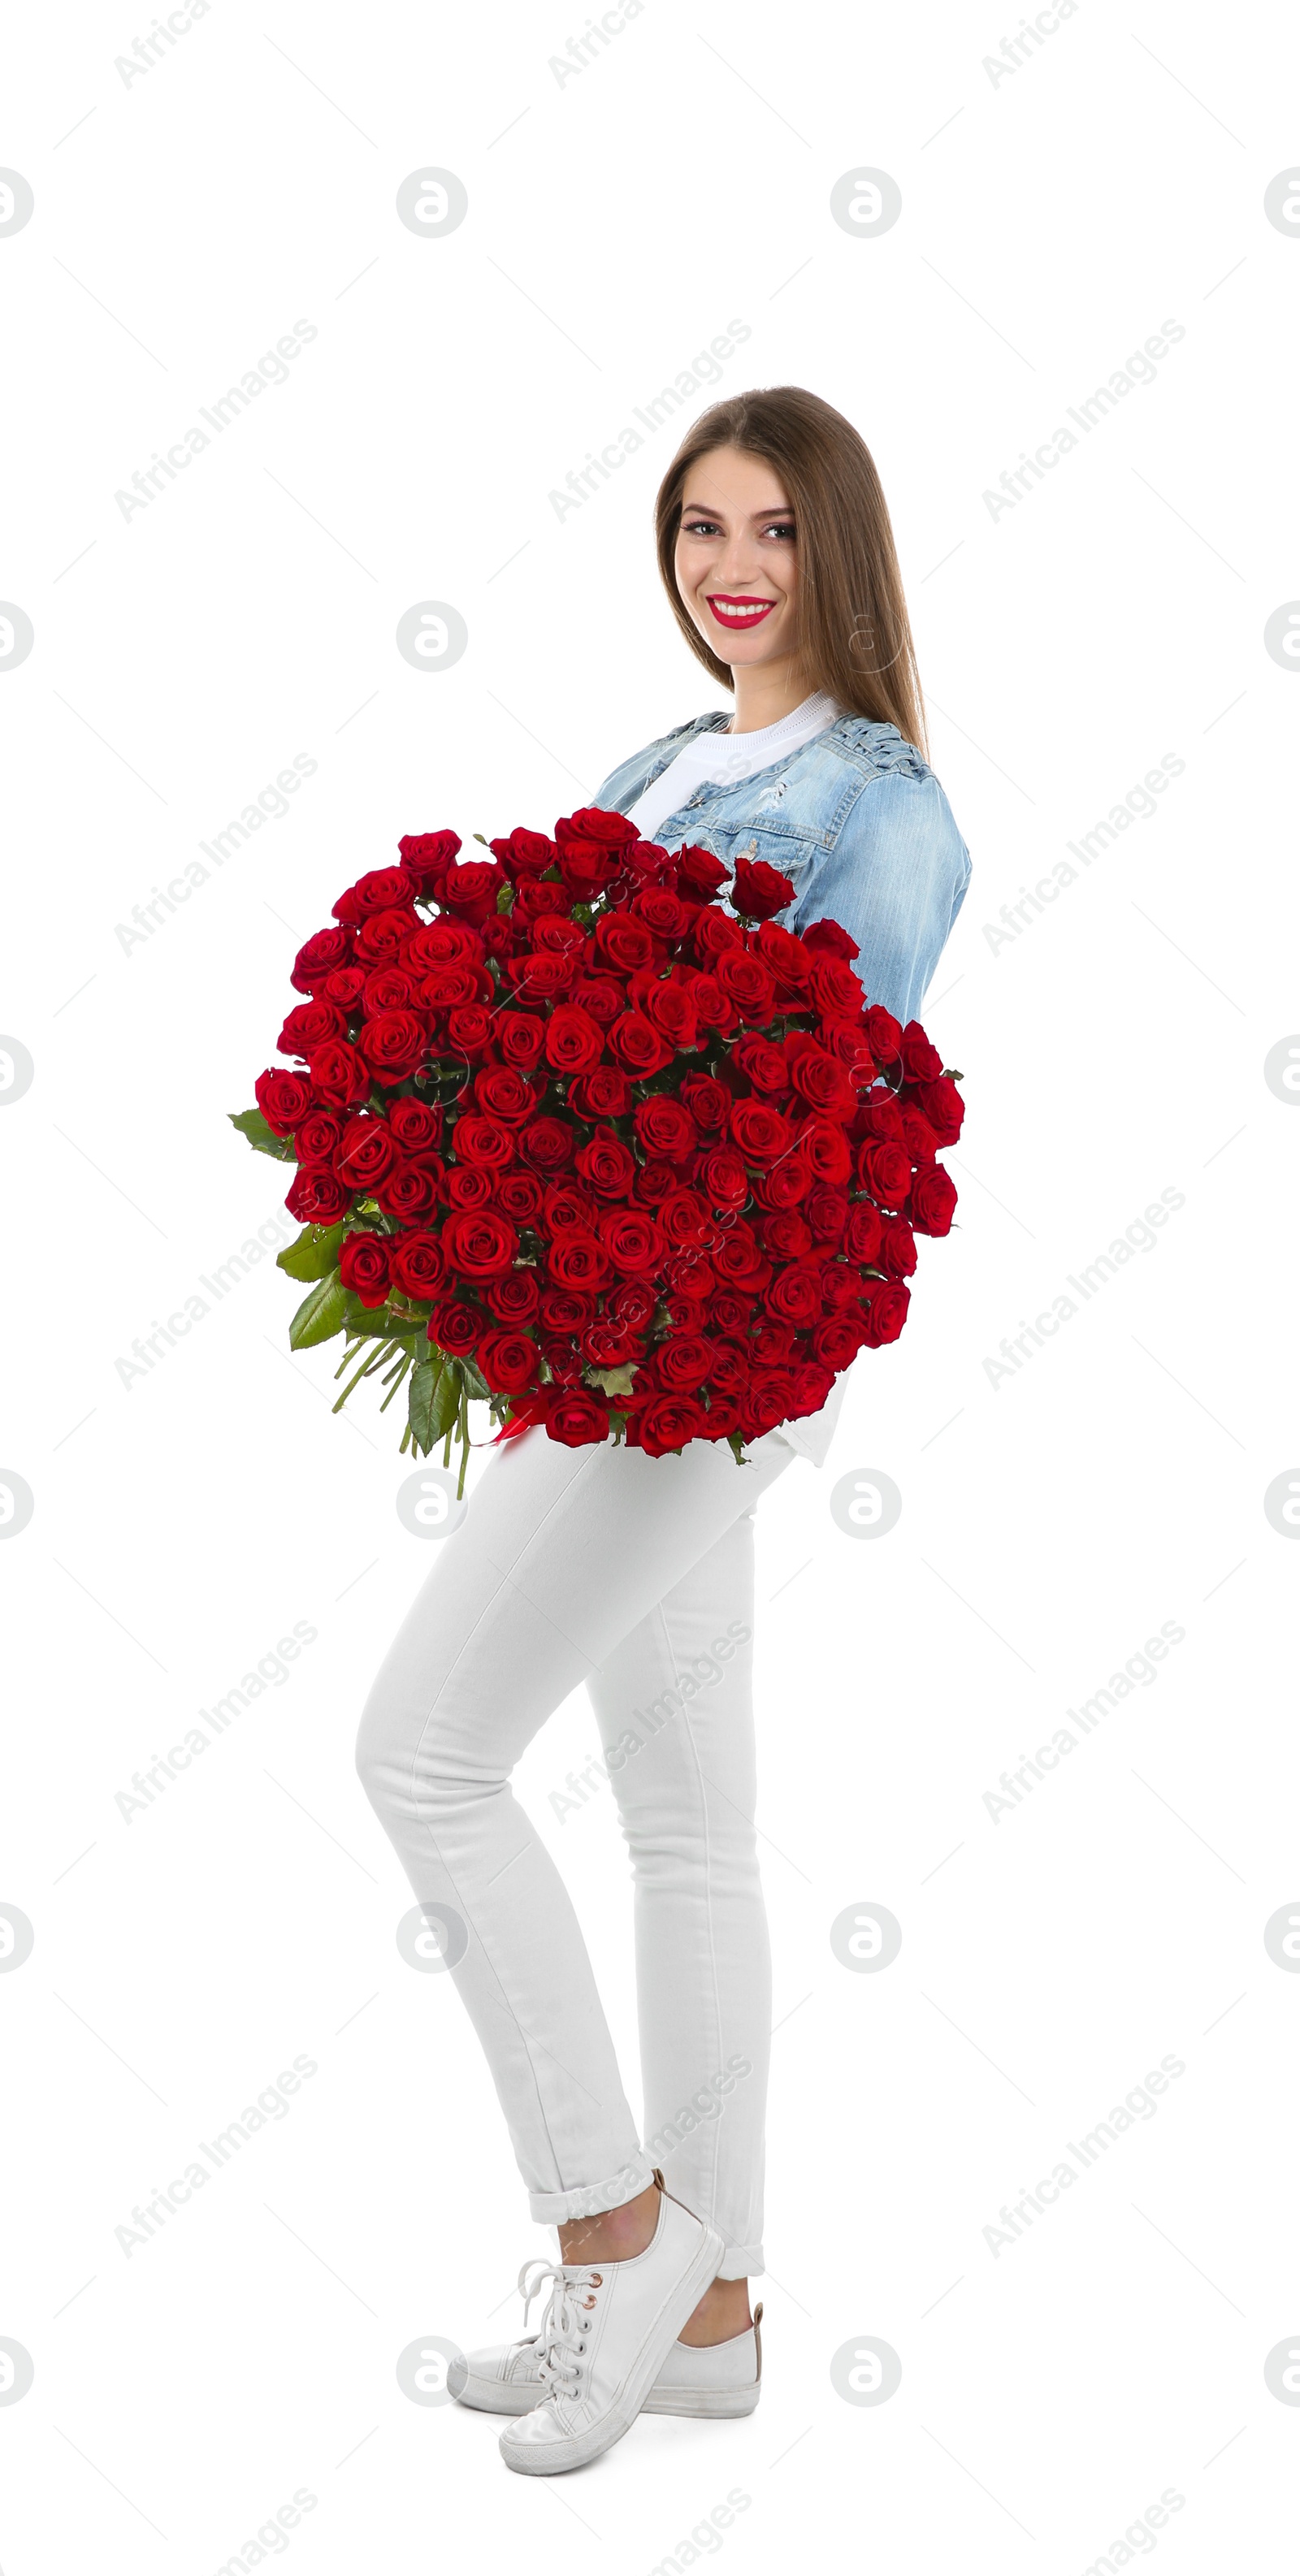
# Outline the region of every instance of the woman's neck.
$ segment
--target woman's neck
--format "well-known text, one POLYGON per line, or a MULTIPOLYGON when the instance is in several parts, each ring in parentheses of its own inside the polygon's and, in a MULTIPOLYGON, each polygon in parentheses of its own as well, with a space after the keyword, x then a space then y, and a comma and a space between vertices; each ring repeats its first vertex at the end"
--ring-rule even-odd
POLYGON ((727 731, 738 734, 764 729, 792 714, 811 695, 810 682, 795 663, 784 658, 758 666, 732 665, 736 705, 727 731))

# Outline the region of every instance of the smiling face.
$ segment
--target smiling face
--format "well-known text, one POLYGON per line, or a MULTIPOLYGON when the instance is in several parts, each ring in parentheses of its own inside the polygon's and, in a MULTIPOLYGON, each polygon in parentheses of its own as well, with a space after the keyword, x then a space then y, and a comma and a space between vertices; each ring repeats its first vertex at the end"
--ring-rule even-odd
POLYGON ((738 672, 780 662, 793 676, 798 660, 798 559, 794 516, 776 470, 762 459, 728 445, 709 452, 689 468, 674 555, 678 589, 691 618, 713 653, 738 672))

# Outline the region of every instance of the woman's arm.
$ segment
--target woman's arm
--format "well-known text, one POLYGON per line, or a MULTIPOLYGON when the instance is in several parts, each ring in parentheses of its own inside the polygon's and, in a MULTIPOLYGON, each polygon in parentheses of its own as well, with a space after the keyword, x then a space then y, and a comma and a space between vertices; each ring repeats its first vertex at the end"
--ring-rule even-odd
POLYGON ((835 849, 813 869, 807 888, 786 920, 797 931, 807 930, 818 918, 834 919, 858 942, 861 954, 852 962, 871 1003, 883 1005, 904 1025, 916 1016, 966 891, 972 865, 938 780, 929 771, 920 779, 901 770, 882 772, 866 784, 842 830, 835 849))

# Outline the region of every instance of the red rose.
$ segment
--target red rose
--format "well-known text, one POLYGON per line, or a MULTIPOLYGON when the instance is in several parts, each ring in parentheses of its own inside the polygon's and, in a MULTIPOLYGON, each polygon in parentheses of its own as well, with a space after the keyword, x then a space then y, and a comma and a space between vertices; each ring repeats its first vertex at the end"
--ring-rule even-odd
POLYGON ((944 1148, 955 1142, 960 1135, 965 1115, 965 1101, 950 1077, 924 1081, 919 1092, 919 1107, 934 1133, 938 1147, 944 1148))
POLYGON ((605 1441, 609 1435, 609 1409, 584 1389, 575 1387, 565 1391, 549 1405, 546 1415, 546 1430, 549 1437, 572 1447, 605 1441))
POLYGON ((539 1312, 541 1323, 553 1334, 576 1334, 586 1329, 595 1319, 597 1301, 594 1292, 548 1287, 540 1295, 539 1312))
POLYGON ((798 1336, 794 1327, 769 1320, 760 1319, 750 1336, 750 1349, 753 1359, 764 1367, 786 1366, 792 1361, 797 1346, 798 1336))
POLYGON ((645 887, 634 897, 631 909, 634 917, 642 921, 655 939, 676 942, 685 936, 691 925, 691 915, 687 907, 669 888, 645 887))
POLYGON ((335 1173, 354 1190, 368 1192, 392 1170, 398 1158, 398 1148, 386 1120, 367 1114, 348 1120, 334 1162, 335 1173))
POLYGON ((673 1048, 660 1036, 647 1017, 637 1011, 629 1011, 622 1014, 608 1033, 609 1051, 632 1078, 645 1079, 661 1070, 672 1060, 673 1048))
POLYGON ((436 1150, 442 1137, 443 1115, 440 1107, 409 1098, 404 1098, 392 1103, 388 1113, 388 1123, 391 1134, 403 1151, 418 1159, 436 1150))
POLYGON ((504 1171, 514 1159, 515 1140, 509 1128, 496 1118, 471 1112, 460 1115, 453 1132, 453 1150, 458 1160, 494 1172, 504 1171))
POLYGON ((440 891, 439 899, 453 914, 474 922, 481 922, 495 912, 498 892, 507 881, 504 870, 498 860, 490 859, 469 861, 457 865, 448 872, 440 891))
POLYGON ((519 1131, 519 1152, 540 1173, 553 1173, 565 1168, 572 1158, 576 1141, 572 1131, 557 1118, 539 1116, 519 1131))
POLYGON ((740 1403, 741 1422, 746 1439, 754 1439, 789 1418, 795 1398, 795 1388, 789 1372, 781 1368, 763 1368, 754 1373, 740 1403))
POLYGON ((771 922, 764 922, 752 936, 752 950, 771 971, 780 990, 797 1000, 806 994, 810 984, 814 960, 807 953, 798 935, 771 922))
POLYGON ((443 917, 429 924, 421 924, 408 939, 404 952, 404 962, 414 970, 425 971, 448 965, 476 966, 481 960, 481 940, 478 932, 466 924, 443 917))
POLYGON ((589 1233, 594 1231, 599 1212, 597 1200, 587 1191, 565 1182, 548 1186, 544 1193, 543 1212, 545 1226, 553 1235, 576 1231, 589 1233))
MULTIPOLYGON (((387 1009, 412 1007, 417 998, 416 981, 404 968, 386 964, 364 975, 362 996, 365 1016, 371 1019, 387 1009)), ((361 969, 347 969, 348 975, 356 975, 361 969)))
POLYGON ((813 1357, 825 1367, 837 1373, 848 1367, 867 1338, 868 1330, 867 1320, 858 1308, 838 1313, 816 1325, 812 1337, 813 1357))
POLYGON ((711 1242, 715 1233, 710 1211, 703 1199, 693 1190, 677 1189, 659 1206, 659 1222, 669 1245, 676 1250, 705 1246, 711 1242))
POLYGON ((481 1057, 491 1040, 494 1029, 493 1013, 487 1008, 476 1003, 450 1009, 447 1018, 447 1052, 464 1057, 469 1062, 481 1057))
POLYGON ((681 1161, 697 1146, 699 1135, 694 1121, 678 1099, 662 1094, 643 1099, 634 1112, 635 1133, 648 1155, 665 1157, 671 1161, 681 1161))
POLYGON ((893 1094, 887 1090, 872 1091, 857 1113, 852 1133, 859 1139, 869 1137, 891 1142, 902 1142, 904 1133, 901 1107, 893 1094))
POLYGON ((880 1142, 864 1144, 859 1151, 857 1168, 861 1185, 882 1206, 893 1209, 902 1207, 911 1185, 911 1166, 906 1150, 901 1144, 880 1142))
POLYGON ((361 967, 351 965, 331 970, 319 984, 320 997, 335 1004, 351 1015, 355 1013, 370 977, 361 967))
POLYGON ((752 1296, 731 1293, 725 1291, 714 1296, 711 1302, 711 1320, 716 1330, 732 1335, 741 1336, 747 1331, 753 1316, 755 1302, 752 1296))
POLYGON ((713 1208, 724 1211, 738 1210, 743 1207, 749 1195, 749 1182, 741 1156, 722 1146, 705 1154, 699 1167, 698 1178, 713 1208))
POLYGON ((503 1175, 495 1189, 495 1202, 511 1221, 519 1225, 534 1225, 541 1211, 543 1192, 542 1184, 536 1175, 516 1168, 503 1175))
POLYGON ((664 1257, 665 1245, 663 1233, 655 1220, 634 1209, 622 1209, 602 1214, 599 1223, 600 1240, 609 1262, 617 1272, 630 1277, 655 1270, 664 1257))
POLYGON ((479 1111, 509 1127, 519 1126, 534 1114, 537 1099, 530 1085, 514 1065, 486 1065, 475 1076, 473 1086, 475 1104, 479 1111))
POLYGON ((516 1269, 489 1284, 484 1293, 485 1301, 493 1315, 502 1323, 519 1324, 529 1321, 536 1315, 540 1301, 538 1285, 533 1272, 528 1269, 516 1269))
POLYGON ((295 1130, 295 1147, 299 1164, 332 1164, 344 1132, 342 1118, 335 1113, 314 1108, 295 1130))
POLYGON ((581 1336, 581 1358, 592 1368, 613 1369, 641 1359, 644 1346, 644 1337, 627 1324, 607 1315, 594 1321, 581 1336))
POLYGON ((370 914, 362 923, 356 934, 356 958, 372 967, 395 963, 402 953, 407 939, 417 925, 413 911, 391 909, 370 914))
POLYGON ((692 991, 680 984, 665 980, 648 984, 640 1001, 644 1014, 658 1034, 676 1051, 692 1050, 697 1043, 698 1027, 696 1006, 692 991))
POLYGON ((608 1315, 638 1332, 648 1326, 654 1314, 657 1300, 653 1279, 637 1276, 623 1279, 606 1297, 605 1310, 608 1315))
POLYGON ((909 1277, 915 1271, 917 1259, 913 1227, 902 1216, 890 1216, 882 1221, 879 1257, 880 1264, 894 1277, 909 1277))
POLYGON ((560 878, 574 903, 591 903, 606 887, 615 873, 616 861, 614 855, 593 843, 573 841, 565 844, 560 851, 560 878))
POLYGON ((417 882, 423 891, 436 886, 452 863, 461 845, 460 837, 452 831, 444 831, 404 837, 399 841, 399 853, 405 872, 417 882))
POLYGON ((353 955, 353 941, 351 931, 341 926, 317 931, 297 952, 290 980, 296 990, 307 993, 332 970, 345 966, 353 955))
POLYGON ((543 1335, 539 1340, 539 1350, 549 1369, 553 1380, 562 1388, 574 1388, 580 1384, 583 1365, 581 1353, 572 1341, 552 1338, 543 1335))
POLYGON ((899 1022, 888 1011, 879 1006, 871 1006, 866 1013, 866 1031, 872 1054, 880 1064, 891 1062, 897 1058, 901 1050, 902 1032, 899 1022))
POLYGON ((548 1274, 559 1287, 594 1293, 604 1286, 609 1277, 610 1265, 602 1246, 594 1234, 574 1231, 560 1236, 549 1245, 546 1255, 548 1274))
POLYGON ((568 1107, 580 1118, 592 1120, 625 1116, 632 1107, 631 1085, 625 1073, 613 1065, 601 1064, 579 1077, 569 1086, 568 1107))
POLYGON ((750 1034, 739 1041, 732 1051, 732 1059, 755 1089, 762 1093, 780 1093, 790 1088, 791 1072, 784 1051, 762 1036, 750 1034))
POLYGON ((443 1251, 454 1270, 472 1283, 503 1275, 511 1266, 519 1246, 515 1230, 496 1209, 486 1208, 476 1212, 462 1212, 449 1217, 442 1234, 443 1251))
POLYGON ((790 905, 794 899, 794 887, 790 880, 764 862, 751 860, 742 856, 736 860, 734 879, 730 891, 730 899, 734 912, 755 921, 767 920, 790 905))
POLYGON ((314 1050, 332 1038, 347 1038, 347 1018, 340 1008, 322 999, 314 999, 296 1006, 287 1016, 276 1043, 278 1052, 307 1061, 314 1050))
POLYGON ((373 1187, 372 1195, 385 1213, 405 1220, 427 1215, 437 1203, 438 1183, 436 1174, 425 1164, 406 1163, 399 1166, 373 1187))
POLYGON ((497 1041, 505 1066, 524 1072, 532 1071, 541 1056, 545 1033, 543 1020, 531 1014, 505 1010, 498 1015, 496 1026, 497 1041))
POLYGON ((353 1047, 345 1041, 335 1040, 328 1042, 312 1056, 309 1067, 311 1090, 315 1098, 343 1107, 349 1107, 367 1098, 371 1087, 371 1077, 366 1065, 353 1047))
POLYGON ((478 970, 466 960, 454 960, 438 965, 421 978, 418 989, 420 1002, 430 1011, 474 1002, 480 998, 478 970))
POLYGON ((625 1198, 631 1188, 636 1168, 631 1152, 624 1142, 609 1130, 600 1130, 579 1151, 575 1160, 575 1169, 602 1197, 625 1198))
POLYGON ((809 1329, 820 1317, 822 1302, 819 1280, 810 1269, 793 1265, 780 1271, 766 1291, 764 1303, 769 1314, 778 1322, 801 1329, 809 1329))
POLYGON ((409 1077, 424 1057, 428 1043, 423 1021, 410 1010, 385 1011, 363 1025, 357 1043, 363 1059, 381 1085, 395 1084, 409 1077))
POLYGON ((508 961, 506 973, 517 999, 538 1005, 556 1000, 566 992, 574 980, 575 966, 572 955, 559 950, 530 949, 508 961))
POLYGON ((384 1305, 388 1292, 390 1273, 390 1240, 371 1232, 358 1232, 346 1236, 340 1255, 340 1274, 343 1285, 355 1293, 367 1309, 384 1305))
POLYGON ((808 1194, 813 1178, 808 1161, 798 1144, 786 1153, 767 1171, 755 1171, 751 1181, 751 1192, 756 1205, 765 1210, 781 1211, 791 1209, 808 1194))
POLYGON ((903 1032, 901 1049, 904 1073, 909 1082, 930 1082, 938 1080, 943 1074, 942 1059, 929 1040, 919 1020, 909 1022, 903 1032))
POLYGON ((806 1213, 808 1225, 819 1241, 833 1245, 839 1243, 845 1231, 849 1214, 848 1194, 842 1189, 828 1186, 819 1186, 810 1192, 807 1202, 806 1213))
POLYGON ((675 1166, 661 1158, 651 1158, 639 1167, 634 1185, 634 1198, 643 1205, 656 1206, 678 1186, 678 1173, 675 1166))
POLYGON ((680 1093, 681 1102, 701 1130, 708 1134, 718 1131, 725 1122, 731 1097, 722 1083, 712 1076, 692 1073, 683 1080, 680 1093))
POLYGON ((428 1339, 450 1356, 466 1357, 475 1350, 484 1321, 482 1311, 465 1299, 451 1296, 440 1301, 434 1308, 428 1324, 428 1339))
POLYGON ((591 841, 611 849, 620 850, 636 842, 639 837, 635 825, 624 815, 615 811, 593 807, 576 810, 572 816, 558 819, 555 829, 557 841, 576 839, 591 841))
POLYGON ((732 1139, 747 1164, 771 1165, 791 1148, 793 1131, 787 1118, 763 1102, 751 1098, 732 1102, 729 1122, 732 1139))
MULTIPOLYGON (((685 1447, 690 1441, 704 1434, 708 1426, 708 1417, 703 1407, 688 1394, 667 1393, 653 1397, 635 1416, 635 1444, 651 1456, 661 1456, 685 1447)), ((629 1437, 633 1429, 629 1422, 629 1437)))
POLYGON ((804 930, 801 935, 806 948, 823 952, 847 962, 861 954, 859 946, 838 923, 830 919, 821 919, 804 930))
POLYGON ((394 1244, 391 1257, 392 1282, 407 1296, 418 1301, 430 1299, 442 1284, 446 1274, 446 1258, 440 1241, 432 1232, 417 1229, 404 1233, 394 1244))
POLYGON ((497 1198, 498 1185, 497 1177, 484 1168, 467 1165, 456 1165, 443 1173, 440 1194, 448 1208, 456 1212, 474 1212, 487 1206, 497 1198))
POLYGON ((715 1346, 701 1333, 677 1332, 660 1345, 655 1360, 655 1374, 659 1385, 667 1392, 689 1392, 699 1390, 709 1379, 715 1346))
POLYGON ((915 1105, 905 1102, 901 1111, 903 1133, 902 1140, 914 1166, 934 1161, 938 1141, 935 1131, 928 1120, 915 1105))
POLYGON ((761 1228, 764 1251, 779 1261, 795 1260, 813 1247, 813 1236, 810 1228, 796 1208, 767 1216, 761 1228))
POLYGON ((958 1194, 950 1176, 942 1165, 936 1163, 924 1167, 916 1173, 906 1205, 912 1225, 919 1231, 932 1236, 943 1236, 949 1232, 958 1194))
POLYGON ((550 880, 543 882, 529 876, 517 882, 512 921, 527 926, 545 917, 568 916, 569 898, 561 885, 550 880))
POLYGON ((902 1281, 886 1280, 875 1284, 872 1290, 864 1337, 867 1347, 880 1347, 897 1339, 903 1329, 910 1301, 910 1291, 902 1281))
POLYGON ((351 1203, 353 1193, 327 1166, 315 1165, 298 1170, 285 1199, 285 1206, 299 1222, 329 1226, 337 1222, 346 1212, 351 1203))
POLYGON ((557 1072, 579 1075, 589 1071, 599 1062, 604 1050, 604 1038, 601 1029, 585 1010, 573 1004, 561 1004, 555 1008, 546 1024, 545 1047, 547 1061, 557 1072))
POLYGON ((823 955, 814 959, 810 982, 812 997, 819 1011, 833 1017, 856 1014, 864 1001, 863 988, 852 967, 838 958, 823 955))
POLYGON ((572 1003, 584 1009, 602 1031, 608 1031, 625 1006, 626 997, 623 987, 610 976, 579 975, 573 985, 570 996, 572 1003))
POLYGON ((773 978, 760 959, 741 950, 728 949, 718 958, 715 971, 718 983, 724 995, 733 1003, 743 1019, 753 1023, 763 1023, 772 1017, 775 999, 773 978))
POLYGON ((734 1035, 739 1017, 734 1005, 724 995, 715 977, 709 972, 695 974, 690 989, 698 1029, 715 1031, 726 1036, 734 1035))
POLYGON ((852 1114, 856 1104, 856 1094, 846 1071, 833 1055, 814 1045, 801 1051, 789 1070, 794 1088, 805 1102, 824 1116, 846 1118, 852 1114))
POLYGON ((517 826, 507 838, 491 840, 489 848, 511 878, 540 876, 555 860, 557 854, 554 843, 545 836, 517 826))
POLYGON ((417 879, 403 866, 370 871, 348 888, 332 908, 336 918, 342 923, 357 925, 381 912, 406 905, 417 890, 417 879))
POLYGON ((878 1260, 882 1239, 883 1222, 878 1210, 868 1203, 859 1202, 852 1205, 843 1241, 843 1247, 850 1260, 865 1268, 878 1260))
POLYGON ((520 1332, 503 1329, 486 1333, 478 1344, 475 1353, 476 1364, 489 1387, 500 1393, 519 1394, 529 1388, 537 1377, 539 1354, 532 1340, 520 1332))
POLYGON ((800 1152, 815 1180, 833 1184, 847 1180, 852 1172, 853 1160, 843 1129, 823 1117, 807 1120, 799 1132, 798 1141, 800 1152))
MULTIPOLYGON (((283 1136, 291 1132, 307 1119, 313 1107, 313 1090, 321 1088, 313 1080, 280 1068, 265 1070, 257 1079, 254 1087, 256 1103, 268 1125, 275 1133, 283 1136)), ((351 1050, 345 1047, 343 1051, 350 1056, 351 1050)))
POLYGON ((698 845, 687 845, 679 854, 679 884, 705 902, 710 902, 727 879, 727 869, 711 852, 698 845))
POLYGON ((693 933, 693 943, 697 954, 711 965, 725 952, 744 952, 744 931, 732 915, 710 908, 702 912, 695 922, 693 933))
POLYGON ((622 976, 647 967, 653 962, 654 944, 649 928, 626 912, 616 911, 604 915, 596 925, 595 936, 597 949, 602 960, 622 976))

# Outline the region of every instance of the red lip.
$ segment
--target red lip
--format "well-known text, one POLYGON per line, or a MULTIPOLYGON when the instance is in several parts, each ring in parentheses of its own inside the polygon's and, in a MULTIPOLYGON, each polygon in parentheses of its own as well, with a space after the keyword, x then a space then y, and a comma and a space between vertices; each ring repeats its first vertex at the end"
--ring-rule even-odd
POLYGON ((707 603, 716 622, 732 631, 740 631, 758 627, 779 603, 774 600, 757 600, 740 595, 706 594, 707 603))

